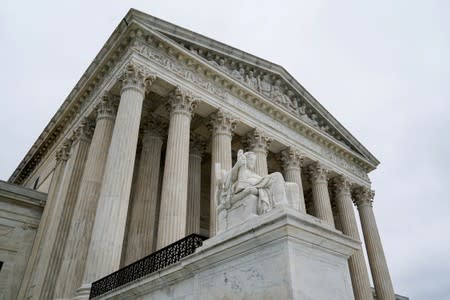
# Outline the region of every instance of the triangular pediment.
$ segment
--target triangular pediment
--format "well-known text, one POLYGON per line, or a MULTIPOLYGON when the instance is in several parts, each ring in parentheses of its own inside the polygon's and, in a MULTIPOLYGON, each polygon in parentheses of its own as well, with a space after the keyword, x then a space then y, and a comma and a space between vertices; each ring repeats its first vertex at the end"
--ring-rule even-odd
POLYGON ((300 120, 313 127, 347 148, 368 160, 374 167, 380 162, 358 141, 299 83, 282 67, 278 65, 183 28, 138 11, 132 9, 127 16, 127 20, 133 20, 147 27, 189 51, 191 55, 201 59, 212 68, 228 76, 272 102, 294 113, 300 120))

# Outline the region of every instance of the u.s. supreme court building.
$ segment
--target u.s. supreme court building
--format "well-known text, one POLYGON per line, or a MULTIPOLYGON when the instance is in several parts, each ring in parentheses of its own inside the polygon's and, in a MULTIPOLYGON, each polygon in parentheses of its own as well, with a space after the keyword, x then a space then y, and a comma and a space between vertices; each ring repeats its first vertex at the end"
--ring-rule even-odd
POLYGON ((7 182, 0 182, 0 239, 1 281, 4 299, 367 299, 408 299, 395 294, 373 210, 374 195, 368 175, 380 162, 359 142, 298 82, 280 66, 133 9, 122 20, 7 182))

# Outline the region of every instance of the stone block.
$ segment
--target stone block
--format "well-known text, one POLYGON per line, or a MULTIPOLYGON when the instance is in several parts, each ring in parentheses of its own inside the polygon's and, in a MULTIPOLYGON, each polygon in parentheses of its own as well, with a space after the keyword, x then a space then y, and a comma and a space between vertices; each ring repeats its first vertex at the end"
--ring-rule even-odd
POLYGON ((268 213, 248 220, 206 241, 194 254, 159 272, 149 275, 102 296, 97 299, 270 299, 354 299, 347 262, 348 257, 360 247, 358 242, 329 227, 321 220, 286 207, 277 207, 268 213))

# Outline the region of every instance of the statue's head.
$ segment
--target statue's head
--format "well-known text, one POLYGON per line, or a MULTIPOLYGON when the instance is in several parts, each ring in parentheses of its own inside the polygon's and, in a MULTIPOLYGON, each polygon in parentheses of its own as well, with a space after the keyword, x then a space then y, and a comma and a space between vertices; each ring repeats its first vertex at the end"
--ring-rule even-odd
POLYGON ((247 168, 251 169, 249 170, 254 170, 256 166, 256 154, 253 152, 246 152, 244 154, 246 158, 246 162, 247 168))

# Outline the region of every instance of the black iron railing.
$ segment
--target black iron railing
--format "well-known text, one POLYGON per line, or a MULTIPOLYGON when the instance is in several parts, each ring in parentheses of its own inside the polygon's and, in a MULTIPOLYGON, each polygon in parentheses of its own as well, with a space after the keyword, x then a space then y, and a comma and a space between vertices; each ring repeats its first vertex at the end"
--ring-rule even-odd
POLYGON ((196 234, 192 234, 167 246, 109 275, 92 283, 89 299, 93 298, 106 293, 123 285, 133 281, 151 273, 158 271, 181 260, 182 258, 194 253, 196 248, 200 247, 206 238, 196 234))

